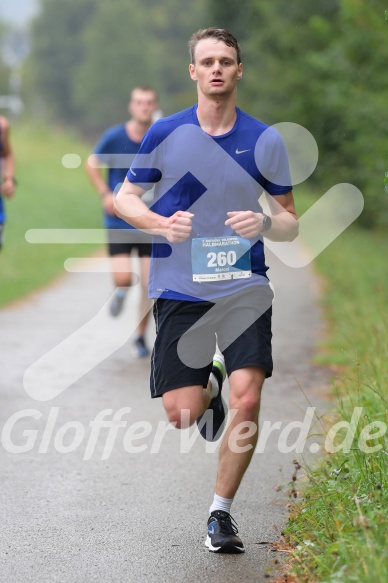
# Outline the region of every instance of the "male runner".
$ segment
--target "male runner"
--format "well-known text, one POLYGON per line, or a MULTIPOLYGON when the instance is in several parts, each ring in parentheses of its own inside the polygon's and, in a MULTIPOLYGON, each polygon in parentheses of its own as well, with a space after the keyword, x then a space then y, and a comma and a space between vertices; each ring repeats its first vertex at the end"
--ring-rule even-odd
POLYGON ((250 461, 258 438, 258 418, 261 392, 265 378, 272 375, 271 332, 271 304, 273 295, 266 275, 263 236, 276 241, 290 241, 298 235, 298 224, 289 177, 287 157, 283 141, 277 132, 236 107, 236 87, 243 74, 239 45, 233 35, 225 29, 208 28, 195 33, 189 41, 191 61, 188 72, 197 86, 198 104, 158 122, 149 130, 120 190, 115 203, 117 213, 137 228, 153 233, 153 253, 149 286, 150 297, 155 299, 154 310, 157 333, 151 364, 151 397, 161 397, 170 422, 180 429, 197 422, 202 435, 209 440, 219 439, 225 418, 225 407, 221 394, 222 383, 227 371, 230 387, 229 405, 233 414, 220 447, 218 471, 214 496, 209 512, 206 546, 213 552, 242 553, 244 547, 230 513, 231 504, 250 461), (155 183, 155 202, 149 210, 140 198, 155 183), (265 214, 258 200, 264 190, 272 215, 265 214), (217 340, 221 354, 214 354, 217 340))
POLYGON ((4 233, 5 213, 3 197, 10 198, 14 195, 16 187, 14 155, 11 146, 9 136, 9 123, 7 119, 1 116, 0 119, 0 250, 2 247, 4 233))
POLYGON ((138 232, 134 235, 135 231, 128 223, 117 217, 114 211, 114 197, 124 180, 132 158, 138 152, 142 139, 152 123, 155 114, 158 108, 158 99, 156 91, 149 86, 134 87, 131 92, 128 108, 131 118, 124 124, 115 126, 107 130, 101 137, 86 165, 86 171, 94 187, 101 198, 104 212, 104 224, 108 231, 108 253, 111 258, 114 282, 116 289, 110 307, 111 316, 117 317, 121 313, 128 289, 131 285, 131 271, 130 256, 135 249, 140 259, 141 281, 141 293, 140 314, 147 314, 139 319, 138 334, 133 343, 132 350, 133 356, 138 357, 148 356, 149 352, 144 339, 151 304, 147 293, 151 250, 151 244, 148 237, 138 232), (101 163, 108 167, 107 178, 103 177, 100 167, 101 163))

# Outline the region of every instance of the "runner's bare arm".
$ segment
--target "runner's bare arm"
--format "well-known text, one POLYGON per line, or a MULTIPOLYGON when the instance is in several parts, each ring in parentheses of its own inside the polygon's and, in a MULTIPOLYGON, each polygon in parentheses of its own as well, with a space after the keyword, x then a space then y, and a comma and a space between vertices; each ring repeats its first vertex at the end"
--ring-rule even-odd
POLYGON ((101 167, 101 163, 98 158, 95 154, 91 154, 88 158, 85 164, 85 169, 88 176, 93 186, 102 199, 105 195, 112 194, 112 192, 105 180, 102 173, 101 167))
POLYGON ((178 211, 170 217, 164 217, 150 210, 141 199, 141 198, 146 191, 140 187, 130 182, 126 178, 119 191, 115 199, 115 210, 117 215, 134 227, 151 234, 163 236, 172 243, 185 241, 190 235, 192 228, 192 222, 193 214, 186 211, 178 211))
POLYGON ((10 131, 8 121, 3 117, 0 118, 1 132, 1 138, 3 146, 1 153, 2 177, 2 181, 0 189, 0 193, 10 199, 14 195, 16 186, 15 177, 15 162, 12 148, 10 143, 9 134, 10 131))
POLYGON ((96 155, 91 154, 85 164, 85 169, 88 176, 97 193, 98 193, 101 199, 104 210, 110 215, 114 216, 114 195, 103 176, 101 168, 101 163, 96 155))
POLYGON ((295 208, 292 190, 287 193, 282 195, 267 197, 271 212, 270 218, 272 223, 270 229, 263 232, 264 222, 264 214, 251 211, 232 211, 227 213, 228 219, 225 224, 231 226, 238 235, 244 238, 252 238, 257 237, 262 231, 262 235, 273 241, 292 241, 297 237, 299 230, 299 223, 295 208))

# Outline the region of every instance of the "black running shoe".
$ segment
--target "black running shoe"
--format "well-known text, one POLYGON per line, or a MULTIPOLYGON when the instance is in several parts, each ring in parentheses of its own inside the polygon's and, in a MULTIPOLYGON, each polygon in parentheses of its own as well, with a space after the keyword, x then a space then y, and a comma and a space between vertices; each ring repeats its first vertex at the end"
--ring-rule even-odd
POLYGON ((221 395, 222 387, 223 382, 226 376, 225 361, 222 355, 218 353, 214 355, 212 372, 218 381, 219 389, 218 395, 211 400, 209 406, 205 412, 196 419, 199 431, 203 438, 209 441, 216 441, 221 435, 226 417, 227 407, 225 402, 221 395))
POLYGON ((205 544, 209 551, 223 553, 241 553, 245 552, 244 546, 238 534, 237 524, 228 512, 217 510, 212 512, 208 520, 208 534, 205 544))

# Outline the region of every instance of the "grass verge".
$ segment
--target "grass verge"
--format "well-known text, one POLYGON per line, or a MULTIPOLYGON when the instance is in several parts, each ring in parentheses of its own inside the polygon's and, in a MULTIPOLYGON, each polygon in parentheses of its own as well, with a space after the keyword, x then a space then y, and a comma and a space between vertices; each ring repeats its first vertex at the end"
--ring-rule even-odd
POLYGON ((89 152, 89 147, 78 138, 66 131, 23 120, 12 125, 11 138, 16 160, 18 187, 15 198, 5 201, 7 214, 4 247, 0 254, 0 305, 6 304, 47 283, 64 271, 63 263, 66 258, 88 256, 98 247, 94 245, 34 244, 27 243, 25 236, 26 230, 38 228, 98 228, 102 225, 98 200, 84 172, 83 163, 89 152), (83 164, 77 169, 64 168, 61 157, 69 153, 79 154, 83 164))
POLYGON ((324 251, 316 261, 317 269, 324 275, 326 282, 323 300, 329 325, 328 336, 318 356, 319 362, 334 367, 333 393, 335 410, 328 426, 344 421, 351 425, 339 430, 333 442, 333 451, 327 454, 319 467, 312 469, 307 468, 308 484, 302 491, 302 502, 294 504, 285 536, 293 550, 288 573, 301 582, 361 582, 386 583, 388 579, 388 453, 387 445, 388 373, 388 320, 387 309, 388 287, 388 241, 385 233, 370 232, 351 227, 324 251))

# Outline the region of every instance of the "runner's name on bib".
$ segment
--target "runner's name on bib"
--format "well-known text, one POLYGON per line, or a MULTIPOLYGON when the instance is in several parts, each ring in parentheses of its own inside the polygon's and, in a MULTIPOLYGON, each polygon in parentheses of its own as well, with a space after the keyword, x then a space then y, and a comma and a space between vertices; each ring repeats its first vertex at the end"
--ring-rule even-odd
POLYGON ((197 238, 192 240, 192 261, 193 281, 198 282, 208 282, 228 280, 233 279, 250 278, 252 274, 251 267, 250 242, 246 239, 236 236, 225 236, 227 237, 197 238))

